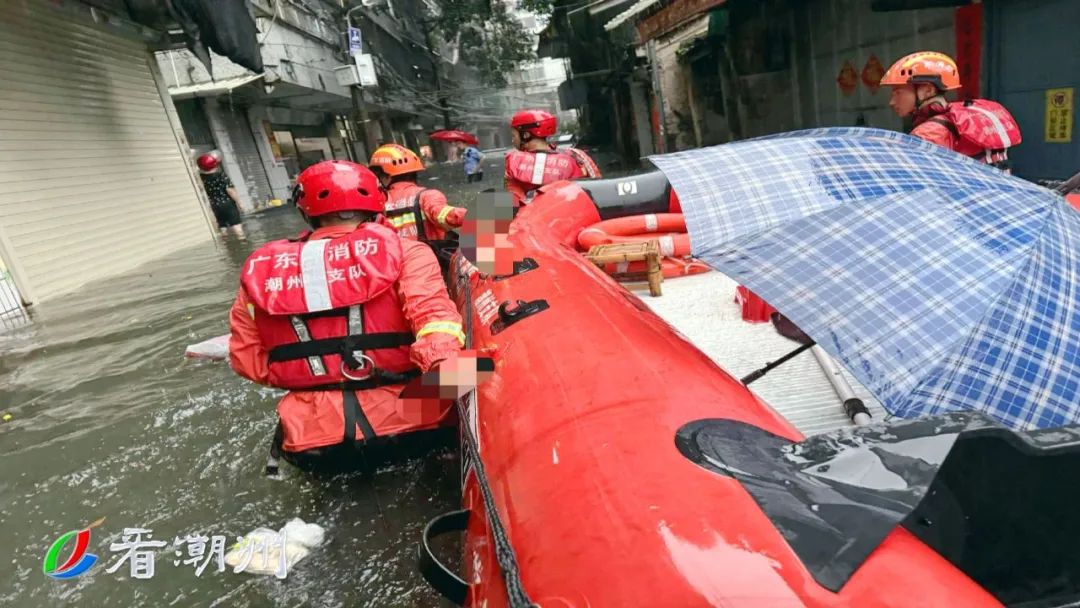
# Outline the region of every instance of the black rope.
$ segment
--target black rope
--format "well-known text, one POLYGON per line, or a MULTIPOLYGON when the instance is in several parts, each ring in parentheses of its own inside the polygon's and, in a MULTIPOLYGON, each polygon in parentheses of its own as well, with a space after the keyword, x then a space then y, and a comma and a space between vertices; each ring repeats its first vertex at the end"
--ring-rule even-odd
MULTIPOLYGON (((529 597, 522 583, 514 551, 498 513, 480 456, 475 447, 477 442, 469 426, 464 404, 469 395, 457 401, 459 418, 465 439, 464 447, 468 452, 474 468, 495 546, 496 557, 504 578, 510 608, 530 608, 536 606, 529 597)), ((465 324, 466 348, 472 348, 471 284, 467 275, 464 282, 464 292, 466 305, 465 324)), ((475 400, 476 390, 470 393, 475 400)))

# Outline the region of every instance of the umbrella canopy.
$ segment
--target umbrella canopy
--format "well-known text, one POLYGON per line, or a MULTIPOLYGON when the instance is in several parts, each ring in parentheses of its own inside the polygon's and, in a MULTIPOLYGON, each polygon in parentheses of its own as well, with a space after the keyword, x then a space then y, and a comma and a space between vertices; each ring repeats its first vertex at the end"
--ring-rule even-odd
POLYGON ((843 128, 806 131, 650 158, 668 177, 681 200, 694 255, 756 291, 798 325, 847 368, 896 416, 912 417, 962 409, 982 411, 1014 429, 1047 428, 1080 421, 1080 216, 1061 196, 931 144, 902 134, 872 129, 843 128))
POLYGON ((459 130, 440 130, 431 133, 429 137, 434 140, 441 141, 454 142, 458 141, 473 145, 478 145, 479 141, 475 135, 459 130))

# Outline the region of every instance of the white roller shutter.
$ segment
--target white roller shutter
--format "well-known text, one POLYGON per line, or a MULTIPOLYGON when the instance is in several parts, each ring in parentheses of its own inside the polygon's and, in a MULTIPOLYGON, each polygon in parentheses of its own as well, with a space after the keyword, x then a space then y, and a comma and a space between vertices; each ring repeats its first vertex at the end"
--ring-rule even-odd
POLYGON ((244 177, 244 183, 235 186, 248 188, 253 203, 264 204, 273 197, 269 180, 250 126, 245 108, 221 104, 221 108, 223 121, 228 132, 235 158, 244 177))
POLYGON ((126 271, 145 262, 209 238, 213 234, 203 205, 192 180, 186 152, 182 152, 150 67, 151 56, 144 44, 99 28, 76 15, 53 8, 44 0, 0 0, 0 221, 8 259, 36 302, 61 294, 95 279, 126 271))

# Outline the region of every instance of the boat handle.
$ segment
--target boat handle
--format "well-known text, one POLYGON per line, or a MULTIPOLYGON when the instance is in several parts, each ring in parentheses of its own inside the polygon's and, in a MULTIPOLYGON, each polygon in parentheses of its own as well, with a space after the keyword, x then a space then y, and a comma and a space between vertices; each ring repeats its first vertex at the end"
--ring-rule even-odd
POLYGON ((510 326, 526 318, 539 313, 549 308, 547 301, 542 299, 529 301, 517 300, 513 307, 510 301, 505 301, 500 304, 498 308, 498 319, 491 326, 491 335, 496 335, 510 326))
POLYGON ((538 262, 529 256, 521 260, 513 262, 513 273, 506 275, 497 275, 493 276, 493 281, 499 281, 511 278, 539 268, 538 262))
POLYGON ((463 579, 440 562, 435 556, 430 545, 430 539, 448 533, 463 532, 467 529, 471 514, 470 510, 466 509, 442 514, 429 521, 425 527, 418 550, 418 568, 425 581, 438 593, 457 606, 463 606, 467 598, 469 586, 463 579))

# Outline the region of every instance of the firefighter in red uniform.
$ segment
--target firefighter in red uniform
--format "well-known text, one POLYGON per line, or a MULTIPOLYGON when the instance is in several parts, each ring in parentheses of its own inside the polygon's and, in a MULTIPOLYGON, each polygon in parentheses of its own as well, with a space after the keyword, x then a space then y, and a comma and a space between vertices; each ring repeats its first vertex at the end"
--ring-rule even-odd
POLYGON ((294 239, 269 242, 250 255, 241 271, 241 285, 231 312, 230 362, 235 372, 257 383, 290 390, 278 404, 279 423, 267 471, 275 470, 280 452, 294 462, 324 452, 378 443, 381 439, 455 424, 450 402, 440 401, 418 408, 398 397, 407 382, 442 362, 455 360, 463 345, 462 320, 449 297, 431 248, 416 241, 400 238, 381 216, 385 199, 375 175, 364 166, 342 161, 323 161, 299 174, 293 200, 314 229, 294 239))
POLYGON ((892 87, 890 106, 901 117, 912 117, 914 126, 911 135, 918 137, 1002 169, 1007 169, 1007 153, 1009 148, 1021 143, 1021 135, 1016 121, 1004 107, 993 101, 976 99, 960 102, 948 102, 945 97, 948 91, 961 88, 959 71, 954 60, 945 54, 925 51, 910 54, 900 59, 889 68, 880 83, 892 87))
POLYGON ((446 241, 449 231, 462 226, 467 210, 449 205, 446 197, 440 190, 424 188, 417 184, 418 174, 426 169, 419 157, 409 149, 397 144, 387 144, 376 149, 370 160, 369 167, 378 177, 387 194, 387 200, 384 213, 401 237, 426 241, 446 241))
POLYGON ((595 163, 583 151, 575 149, 565 152, 558 150, 546 140, 557 132, 557 120, 555 116, 543 110, 524 110, 515 114, 511 121, 511 134, 513 149, 507 156, 505 162, 505 189, 513 195, 516 205, 527 204, 535 190, 544 185, 558 181, 585 177, 600 178, 600 172, 595 163))

